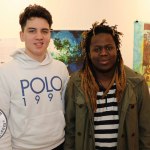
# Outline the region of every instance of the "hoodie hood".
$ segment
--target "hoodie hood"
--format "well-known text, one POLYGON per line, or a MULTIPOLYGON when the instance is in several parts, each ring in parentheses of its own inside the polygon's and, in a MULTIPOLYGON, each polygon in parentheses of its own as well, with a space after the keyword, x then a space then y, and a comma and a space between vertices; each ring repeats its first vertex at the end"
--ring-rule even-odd
POLYGON ((25 49, 19 49, 17 50, 10 56, 13 57, 15 61, 17 61, 22 64, 25 66, 23 67, 31 68, 40 66, 47 65, 52 62, 53 59, 51 55, 49 55, 51 54, 47 52, 46 55, 45 59, 41 62, 38 61, 32 58, 25 53, 25 49))

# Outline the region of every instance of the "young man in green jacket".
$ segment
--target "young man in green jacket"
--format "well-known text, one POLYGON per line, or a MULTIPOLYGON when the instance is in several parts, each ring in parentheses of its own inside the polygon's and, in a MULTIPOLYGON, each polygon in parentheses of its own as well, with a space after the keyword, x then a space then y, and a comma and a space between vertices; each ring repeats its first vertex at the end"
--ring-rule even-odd
POLYGON ((80 71, 74 73, 71 77, 66 90, 65 101, 65 115, 66 121, 65 150, 150 150, 150 97, 148 87, 144 77, 124 65, 120 50, 120 37, 121 33, 117 31, 117 26, 110 26, 106 24, 106 20, 103 20, 100 24, 96 22, 89 31, 84 32, 83 39, 81 43, 85 56, 83 67, 80 71))

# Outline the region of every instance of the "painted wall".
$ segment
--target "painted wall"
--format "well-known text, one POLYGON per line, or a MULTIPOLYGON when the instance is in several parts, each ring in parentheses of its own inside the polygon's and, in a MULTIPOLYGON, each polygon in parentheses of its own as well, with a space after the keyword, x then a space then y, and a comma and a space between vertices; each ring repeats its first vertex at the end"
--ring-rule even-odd
POLYGON ((19 22, 19 15, 23 10, 27 6, 34 3, 42 5, 48 9, 51 13, 53 17, 53 24, 52 29, 68 29, 77 30, 84 29, 86 30, 90 28, 92 24, 96 21, 100 21, 105 18, 109 24, 112 25, 118 24, 118 30, 124 34, 122 38, 122 45, 121 49, 125 64, 132 68, 133 64, 133 47, 134 25, 134 21, 137 20, 141 21, 150 22, 150 18, 148 14, 150 14, 150 8, 149 10, 150 1, 148 0, 120 0, 11 0, 13 1, 7 0, 1 0, 0 11, 0 38, 17 38, 17 43, 18 47, 22 46, 22 45, 19 39, 19 33, 20 29, 19 22))

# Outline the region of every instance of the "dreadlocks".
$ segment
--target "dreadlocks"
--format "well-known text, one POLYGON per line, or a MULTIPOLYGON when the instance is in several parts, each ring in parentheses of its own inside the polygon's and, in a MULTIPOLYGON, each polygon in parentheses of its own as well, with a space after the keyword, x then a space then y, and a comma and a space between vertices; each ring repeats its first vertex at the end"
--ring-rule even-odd
POLYGON ((97 107, 96 101, 97 97, 97 92, 99 91, 99 87, 97 81, 96 83, 96 78, 94 72, 91 61, 89 57, 90 47, 91 40, 94 35, 101 33, 106 33, 111 34, 114 40, 117 50, 117 55, 116 66, 114 74, 110 84, 105 91, 102 97, 103 98, 105 97, 110 89, 114 83, 115 81, 116 85, 116 95, 118 103, 125 88, 126 81, 125 74, 124 65, 122 57, 120 51, 120 44, 121 44, 119 36, 123 34, 122 33, 117 31, 117 26, 108 26, 106 20, 103 20, 100 24, 97 22, 95 22, 90 30, 83 32, 82 36, 83 38, 81 42, 81 46, 83 51, 84 56, 84 60, 83 67, 81 71, 81 85, 86 97, 86 100, 89 96, 93 110, 95 111, 97 107))

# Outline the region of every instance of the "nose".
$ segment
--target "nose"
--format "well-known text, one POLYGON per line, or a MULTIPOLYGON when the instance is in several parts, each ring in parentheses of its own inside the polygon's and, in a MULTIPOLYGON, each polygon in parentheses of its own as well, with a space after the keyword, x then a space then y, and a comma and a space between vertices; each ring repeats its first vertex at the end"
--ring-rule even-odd
POLYGON ((99 52, 100 55, 108 55, 108 52, 106 48, 105 47, 101 47, 101 50, 99 52))
POLYGON ((43 35, 40 31, 36 33, 36 38, 39 39, 43 39, 43 35))

